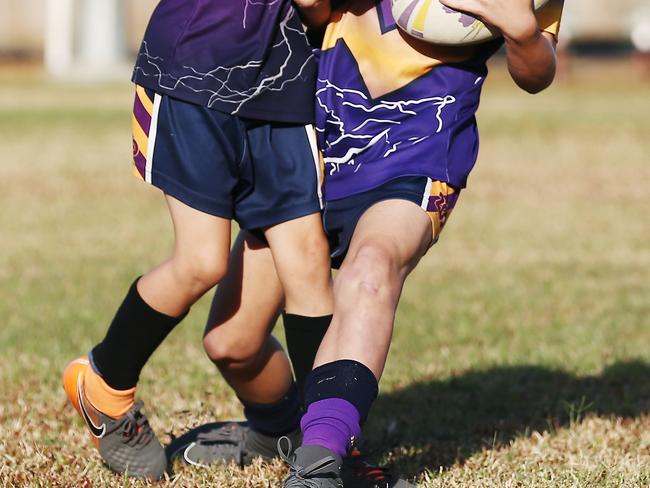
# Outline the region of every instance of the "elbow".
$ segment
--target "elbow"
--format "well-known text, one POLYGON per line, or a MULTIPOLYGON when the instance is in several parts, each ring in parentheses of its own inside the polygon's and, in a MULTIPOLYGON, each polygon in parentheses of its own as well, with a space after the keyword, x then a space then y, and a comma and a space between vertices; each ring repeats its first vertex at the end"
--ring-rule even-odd
POLYGON ((537 94, 550 87, 554 80, 556 72, 554 65, 552 69, 540 76, 525 78, 515 78, 514 80, 518 87, 530 94, 537 94))
POLYGON ((517 84, 521 89, 529 94, 534 95, 539 93, 543 91, 551 85, 552 82, 552 81, 540 83, 542 82, 523 83, 519 82, 517 84))

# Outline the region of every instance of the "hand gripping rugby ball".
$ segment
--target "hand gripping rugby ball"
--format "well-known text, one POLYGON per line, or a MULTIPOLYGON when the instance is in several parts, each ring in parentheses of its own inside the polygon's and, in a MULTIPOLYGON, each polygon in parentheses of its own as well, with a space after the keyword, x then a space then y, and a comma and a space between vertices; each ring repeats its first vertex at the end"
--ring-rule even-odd
MULTIPOLYGON (((434 44, 459 46, 479 43, 491 40, 499 36, 499 34, 490 30, 484 23, 472 16, 452 9, 442 4, 437 0, 391 0, 393 16, 398 26, 405 32, 414 37, 434 44)), ((536 10, 545 5, 550 0, 534 0, 534 6, 536 10)))

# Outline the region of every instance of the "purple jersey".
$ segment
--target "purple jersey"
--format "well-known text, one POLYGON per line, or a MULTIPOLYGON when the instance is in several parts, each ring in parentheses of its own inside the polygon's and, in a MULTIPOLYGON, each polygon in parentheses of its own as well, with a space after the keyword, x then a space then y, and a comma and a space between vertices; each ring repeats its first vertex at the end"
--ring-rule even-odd
POLYGON ((227 113, 254 119, 307 124, 313 122, 313 104, 316 64, 298 15, 290 0, 161 0, 153 13, 138 56, 133 77, 134 82, 157 92, 227 113))
MULTIPOLYGON (((403 176, 427 176, 433 180, 445 182, 459 189, 464 187, 478 155, 478 131, 475 118, 482 88, 487 72, 486 61, 503 43, 499 40, 475 46, 453 48, 437 46, 412 39, 400 32, 392 16, 390 0, 349 0, 343 10, 333 15, 326 33, 320 58, 316 97, 318 141, 325 164, 324 196, 328 200, 335 200, 375 188, 392 179, 403 176)), ((563 0, 552 0, 538 15, 541 29, 556 34, 563 0)), ((429 2, 417 3, 428 9, 429 2)), ((466 20, 457 13, 449 13, 458 16, 460 21, 466 20)))

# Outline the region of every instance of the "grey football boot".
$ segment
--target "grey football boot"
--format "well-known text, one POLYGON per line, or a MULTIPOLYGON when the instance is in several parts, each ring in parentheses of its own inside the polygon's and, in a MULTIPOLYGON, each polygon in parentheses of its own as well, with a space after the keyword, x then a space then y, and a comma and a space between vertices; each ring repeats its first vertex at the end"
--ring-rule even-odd
POLYGON ((138 401, 125 415, 115 420, 98 413, 99 420, 106 426, 106 431, 103 437, 99 439, 99 451, 102 458, 112 470, 132 476, 141 477, 157 480, 162 478, 167 468, 167 460, 164 450, 150 426, 146 417, 141 411, 143 405, 143 401, 138 401))
POLYGON ((288 441, 288 453, 284 452, 281 445, 282 441, 288 438, 283 438, 278 441, 278 451, 281 458, 289 465, 289 474, 283 484, 283 488, 345 488, 341 476, 342 458, 335 453, 321 446, 301 446, 290 456, 292 442, 288 441))
POLYGON ((186 464, 205 467, 212 464, 221 463, 226 464, 233 463, 244 467, 246 454, 245 446, 246 432, 244 427, 238 423, 232 422, 225 424, 216 424, 215 428, 199 432, 192 440, 182 440, 180 446, 176 447, 170 458, 179 458, 186 464))
POLYGON ((67 397, 84 421, 91 435, 92 440, 105 463, 111 470, 133 476, 157 480, 163 477, 167 467, 165 452, 150 426, 146 417, 141 411, 143 404, 140 400, 124 415, 116 419, 111 418, 95 408, 85 397, 83 385, 86 371, 89 366, 88 359, 84 357, 71 362, 64 372, 63 381, 67 397))
MULTIPOLYGON (((185 434, 172 442, 168 448, 169 458, 174 459, 178 458, 186 464, 201 466, 208 466, 214 464, 223 464, 234 463, 242 467, 251 464, 255 458, 260 457, 266 461, 270 461, 278 456, 277 449, 278 436, 271 436, 263 434, 253 429, 245 422, 228 422, 207 424, 185 434)), ((287 435, 293 443, 299 443, 301 439, 301 433, 299 429, 287 435)))
MULTIPOLYGON (((187 464, 206 467, 210 465, 234 463, 240 466, 249 465, 257 456, 268 462, 278 456, 277 437, 267 436, 250 428, 246 422, 227 422, 206 424, 185 434, 172 442, 168 448, 170 460, 177 458, 187 464)), ((388 468, 373 464, 366 459, 357 448, 353 448, 350 456, 342 460, 341 477, 345 488, 416 488, 412 484, 390 472, 388 468)), ((287 436, 293 445, 300 445, 302 433, 298 430, 287 436)))

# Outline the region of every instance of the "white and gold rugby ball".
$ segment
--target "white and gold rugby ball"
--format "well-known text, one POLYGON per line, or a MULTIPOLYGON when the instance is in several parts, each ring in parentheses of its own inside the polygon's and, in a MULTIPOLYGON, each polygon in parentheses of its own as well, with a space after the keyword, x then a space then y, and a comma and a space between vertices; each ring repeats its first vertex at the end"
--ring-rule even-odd
MULTIPOLYGON (((437 0, 391 0, 393 16, 398 26, 405 32, 411 36, 435 44, 457 46, 475 44, 495 39, 499 34, 490 30, 484 23, 472 16, 454 10, 442 4, 437 0)), ((544 6, 550 0, 534 0, 534 6, 536 10, 544 6)))

